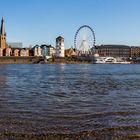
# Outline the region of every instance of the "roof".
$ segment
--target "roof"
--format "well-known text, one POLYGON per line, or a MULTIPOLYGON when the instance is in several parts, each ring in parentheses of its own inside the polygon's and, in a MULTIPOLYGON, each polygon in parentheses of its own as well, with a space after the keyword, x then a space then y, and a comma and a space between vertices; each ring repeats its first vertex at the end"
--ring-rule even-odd
POLYGON ((130 48, 130 46, 124 45, 99 45, 101 46, 97 46, 97 48, 130 48))
POLYGON ((56 49, 51 45, 42 44, 41 46, 37 45, 32 48, 32 49, 39 48, 39 47, 42 48, 44 47, 56 49))
POLYGON ((66 55, 70 56, 75 55, 75 49, 71 48, 65 50, 65 55, 66 55))
POLYGON ((131 46, 131 48, 140 48, 140 46, 131 46))
POLYGON ((42 49, 44 47, 56 49, 51 45, 44 45, 46 44, 40 46, 42 49))
POLYGON ((20 50, 18 51, 25 50, 31 50, 28 48, 10 48, 13 50, 20 50))
POLYGON ((63 39, 65 39, 61 36, 60 36, 56 38, 56 40, 63 39))
POLYGON ((4 18, 2 17, 1 23, 1 27, 0 34, 2 35, 6 35, 5 31, 4 22, 4 18))

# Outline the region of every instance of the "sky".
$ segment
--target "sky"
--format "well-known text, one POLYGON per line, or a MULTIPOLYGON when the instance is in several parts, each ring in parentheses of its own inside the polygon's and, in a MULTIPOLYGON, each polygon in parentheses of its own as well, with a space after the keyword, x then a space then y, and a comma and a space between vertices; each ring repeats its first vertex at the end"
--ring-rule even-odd
POLYGON ((66 48, 74 46, 74 37, 77 30, 80 26, 84 25, 88 25, 93 28, 96 36, 96 45, 107 44, 113 44, 136 45, 140 45, 140 0, 0 0, 0 18, 3 16, 5 20, 5 28, 7 35, 7 42, 22 42, 25 48, 29 46, 29 44, 33 46, 37 44, 51 44, 55 47, 55 39, 60 35, 65 38, 65 44, 66 48))

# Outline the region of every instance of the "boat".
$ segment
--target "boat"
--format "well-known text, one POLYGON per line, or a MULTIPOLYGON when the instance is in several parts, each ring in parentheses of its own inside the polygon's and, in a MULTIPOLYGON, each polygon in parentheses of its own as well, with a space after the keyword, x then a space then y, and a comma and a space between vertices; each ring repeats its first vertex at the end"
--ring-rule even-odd
POLYGON ((93 62, 95 64, 129 64, 132 62, 121 60, 123 59, 119 59, 112 57, 94 57, 93 62))

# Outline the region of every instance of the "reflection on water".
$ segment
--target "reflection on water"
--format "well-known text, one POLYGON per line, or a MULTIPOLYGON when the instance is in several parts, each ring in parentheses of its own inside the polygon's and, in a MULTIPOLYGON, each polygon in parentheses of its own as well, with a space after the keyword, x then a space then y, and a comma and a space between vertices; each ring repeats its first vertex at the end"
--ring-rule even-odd
POLYGON ((33 139, 37 138, 44 139, 48 138, 49 139, 84 139, 88 140, 101 139, 140 139, 140 69, 140 65, 6 65, 4 66, 0 66, 0 137, 4 139, 8 138, 21 139, 33 139))

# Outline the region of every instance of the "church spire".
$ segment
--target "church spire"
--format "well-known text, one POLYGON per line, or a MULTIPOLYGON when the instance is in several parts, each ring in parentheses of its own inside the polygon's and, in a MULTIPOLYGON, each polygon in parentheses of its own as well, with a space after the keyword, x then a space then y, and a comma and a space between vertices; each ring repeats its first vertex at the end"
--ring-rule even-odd
POLYGON ((0 34, 4 36, 6 35, 5 31, 4 22, 4 18, 2 16, 1 25, 1 30, 0 34))

